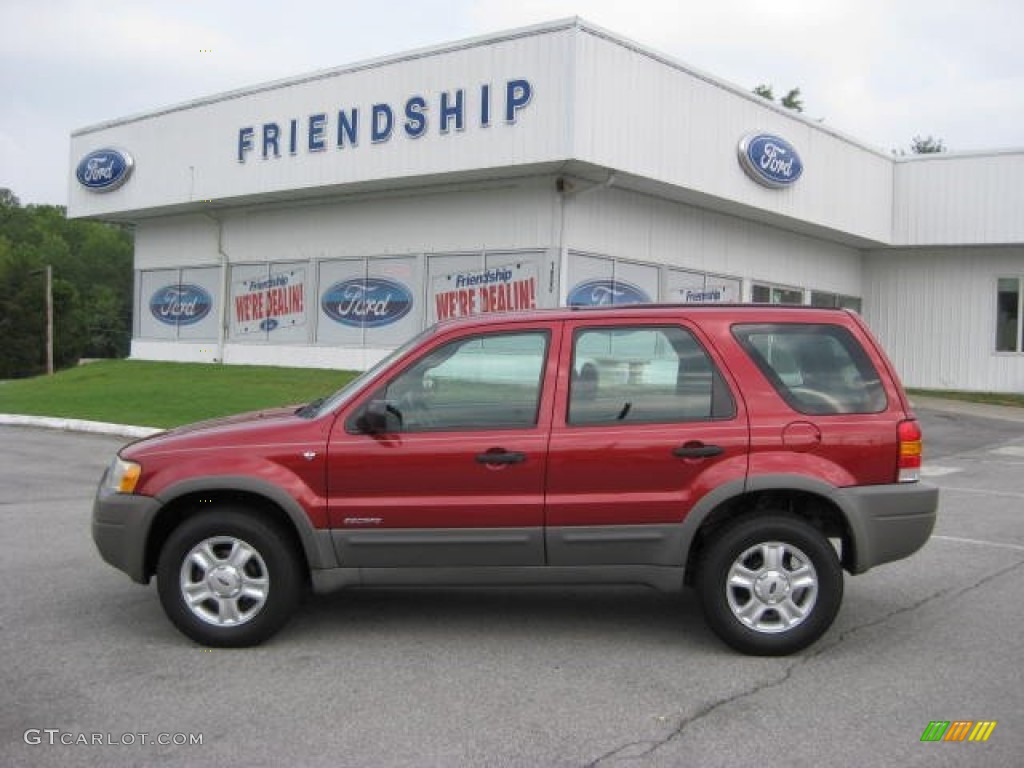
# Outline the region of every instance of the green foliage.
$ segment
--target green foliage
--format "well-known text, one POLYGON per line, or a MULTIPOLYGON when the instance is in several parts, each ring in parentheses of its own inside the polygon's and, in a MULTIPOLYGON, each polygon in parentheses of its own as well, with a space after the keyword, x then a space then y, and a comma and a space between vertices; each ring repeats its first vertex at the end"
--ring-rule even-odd
POLYGON ((800 88, 793 88, 782 98, 780 102, 783 107, 799 112, 803 112, 803 102, 800 96, 800 88))
MULTIPOLYGON (((786 95, 782 97, 779 103, 784 107, 791 110, 802 113, 804 107, 799 88, 792 88, 786 95)), ((752 91, 754 94, 773 102, 775 101, 773 90, 773 86, 764 84, 758 84, 752 91)))
POLYGON ((930 135, 926 137, 916 136, 912 139, 911 150, 914 154, 926 154, 941 153, 946 151, 944 144, 942 139, 935 139, 930 135))
POLYGON ((992 405, 998 405, 1024 408, 1024 394, 946 390, 907 389, 907 394, 911 396, 931 397, 992 405))
POLYGON ((319 369, 296 369, 269 367, 155 362, 127 360, 105 360, 60 371, 55 375, 0 382, 0 413, 9 413, 83 419, 155 427, 169 427, 246 411, 301 404, 332 393, 354 378, 354 372, 319 369))
MULTIPOLYGON (((943 153, 947 151, 942 138, 937 139, 930 135, 923 137, 918 135, 913 137, 910 147, 910 153, 914 155, 943 153)), ((900 157, 907 156, 907 151, 901 148, 892 150, 893 154, 900 157)))
POLYGON ((82 357, 124 357, 129 351, 132 316, 132 236, 125 227, 90 221, 68 220, 63 206, 22 206, 13 191, 0 188, 0 340, 0 379, 30 376, 45 370, 46 305, 44 272, 47 265, 53 268, 54 331, 54 358, 56 367, 72 366, 82 357))

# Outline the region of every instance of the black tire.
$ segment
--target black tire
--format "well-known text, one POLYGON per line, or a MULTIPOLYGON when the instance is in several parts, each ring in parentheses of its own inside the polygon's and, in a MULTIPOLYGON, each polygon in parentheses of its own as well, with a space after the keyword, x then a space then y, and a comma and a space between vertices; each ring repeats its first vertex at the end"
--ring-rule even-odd
POLYGON ((802 650, 820 638, 832 624, 841 604, 844 584, 843 573, 835 549, 821 533, 807 523, 797 518, 776 514, 744 519, 720 532, 709 545, 699 566, 697 586, 705 618, 712 630, 729 646, 746 654, 762 656, 781 656, 802 650))
POLYGON ((205 512, 187 519, 171 532, 161 551, 157 568, 158 590, 162 606, 170 621, 184 634, 198 643, 213 647, 245 647, 260 643, 272 636, 287 622, 301 598, 304 584, 300 558, 289 536, 275 525, 236 507, 225 507, 213 512, 205 512))

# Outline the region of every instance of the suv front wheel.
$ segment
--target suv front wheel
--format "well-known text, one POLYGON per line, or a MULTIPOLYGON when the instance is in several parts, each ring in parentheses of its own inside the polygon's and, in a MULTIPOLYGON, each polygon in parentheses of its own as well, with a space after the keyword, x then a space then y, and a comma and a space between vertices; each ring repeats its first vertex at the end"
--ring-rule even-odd
POLYGON ((158 591, 164 611, 177 628, 196 642, 212 647, 241 647, 255 645, 270 637, 289 619, 300 598, 303 582, 298 560, 289 544, 289 537, 270 524, 239 509, 226 508, 189 518, 171 533, 161 551, 157 569, 158 591))
POLYGON ((835 550, 822 534, 801 519, 781 515, 745 519, 724 530, 709 544, 698 573, 698 590, 706 620, 717 635, 731 647, 751 655, 784 655, 801 650, 820 638, 831 625, 839 609, 843 591, 843 573, 835 550))

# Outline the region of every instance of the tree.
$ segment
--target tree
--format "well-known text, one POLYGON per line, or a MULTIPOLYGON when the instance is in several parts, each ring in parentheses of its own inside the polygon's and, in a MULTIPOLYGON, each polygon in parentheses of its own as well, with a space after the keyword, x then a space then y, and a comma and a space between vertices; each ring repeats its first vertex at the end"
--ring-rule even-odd
POLYGON ((941 153, 946 151, 942 138, 936 139, 929 134, 925 139, 920 136, 914 136, 912 140, 911 151, 915 154, 926 154, 941 153))
MULTIPOLYGON (((911 154, 919 155, 924 154, 932 154, 943 153, 947 151, 942 138, 935 139, 930 133, 926 138, 919 135, 914 136, 909 147, 911 154)), ((893 154, 897 156, 906 156, 907 151, 901 148, 892 150, 893 154)))
POLYGON ((20 207, 20 201, 9 188, 0 188, 0 208, 16 208, 20 207))
MULTIPOLYGON (((783 107, 797 112, 803 112, 803 102, 801 98, 799 88, 792 88, 779 102, 783 107)), ((774 103, 775 101, 772 85, 761 84, 754 87, 752 93, 774 103)))
POLYGON ((780 102, 783 107, 803 113, 803 102, 800 96, 800 88, 793 88, 782 98, 780 102))
POLYGON ((116 357, 128 354, 131 333, 133 284, 132 261, 133 244, 130 231, 117 225, 67 219, 63 206, 23 206, 10 189, 0 189, 0 339, 0 379, 29 376, 45 371, 45 280, 40 276, 48 265, 53 268, 54 334, 54 360, 57 367, 74 365, 82 357, 116 357))

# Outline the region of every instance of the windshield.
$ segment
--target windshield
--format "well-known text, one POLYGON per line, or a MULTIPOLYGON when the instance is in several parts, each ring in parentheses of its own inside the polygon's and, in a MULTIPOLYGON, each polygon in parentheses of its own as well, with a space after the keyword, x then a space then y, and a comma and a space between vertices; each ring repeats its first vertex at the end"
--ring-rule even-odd
POLYGON ((431 326, 394 350, 373 366, 356 377, 329 397, 315 400, 298 411, 297 415, 306 418, 313 418, 321 414, 334 410, 345 403, 369 381, 373 379, 378 373, 434 332, 436 326, 431 326))

